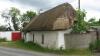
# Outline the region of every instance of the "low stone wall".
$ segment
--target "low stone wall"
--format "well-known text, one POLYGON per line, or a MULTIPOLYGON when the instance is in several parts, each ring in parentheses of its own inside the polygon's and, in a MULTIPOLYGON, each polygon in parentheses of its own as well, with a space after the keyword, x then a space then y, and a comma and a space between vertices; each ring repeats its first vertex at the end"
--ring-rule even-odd
POLYGON ((76 48, 80 49, 84 48, 88 48, 90 43, 93 42, 95 42, 96 38, 97 40, 96 36, 96 32, 92 31, 92 32, 80 34, 66 34, 64 35, 65 41, 65 48, 68 49, 78 49, 76 48))

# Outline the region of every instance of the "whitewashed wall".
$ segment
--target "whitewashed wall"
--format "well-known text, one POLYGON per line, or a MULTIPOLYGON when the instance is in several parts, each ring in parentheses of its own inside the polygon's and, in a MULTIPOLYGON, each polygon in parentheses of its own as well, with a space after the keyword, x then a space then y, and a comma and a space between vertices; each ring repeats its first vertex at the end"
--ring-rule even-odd
POLYGON ((33 33, 32 32, 28 32, 26 35, 25 43, 26 42, 33 41, 33 33))
POLYGON ((6 40, 11 41, 12 37, 11 39, 12 35, 11 34, 12 32, 11 31, 8 31, 4 32, 0 32, 0 38, 6 38, 6 40))
POLYGON ((33 33, 34 35, 34 42, 39 44, 44 47, 54 48, 58 48, 62 47, 65 48, 64 35, 65 33, 69 33, 71 30, 70 28, 69 30, 61 31, 38 31, 28 32, 26 35, 25 41, 28 42, 29 41, 33 41, 33 33), (42 44, 42 33, 44 36, 44 44, 42 44))
POLYGON ((69 34, 70 33, 72 29, 67 29, 69 30, 58 31, 58 48, 59 48, 63 47, 61 48, 65 49, 65 43, 64 38, 64 34, 69 34))
POLYGON ((0 32, 0 38, 4 38, 8 41, 12 41, 12 33, 15 32, 21 32, 19 31, 5 31, 3 32, 4 31, 0 32))
POLYGON ((34 31, 32 32, 28 32, 26 35, 26 41, 25 39, 26 42, 31 41, 33 41, 33 33, 34 35, 34 42, 39 44, 44 47, 55 48, 59 45, 57 45, 58 43, 58 39, 57 41, 58 37, 57 39, 58 35, 58 31, 34 31), (44 44, 42 44, 42 33, 44 36, 44 44))

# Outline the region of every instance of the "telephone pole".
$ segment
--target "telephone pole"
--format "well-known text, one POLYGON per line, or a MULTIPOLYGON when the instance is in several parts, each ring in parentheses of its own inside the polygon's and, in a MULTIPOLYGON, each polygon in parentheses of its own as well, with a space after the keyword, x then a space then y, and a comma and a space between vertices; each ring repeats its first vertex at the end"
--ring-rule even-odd
POLYGON ((78 8, 80 11, 80 0, 78 0, 78 8))

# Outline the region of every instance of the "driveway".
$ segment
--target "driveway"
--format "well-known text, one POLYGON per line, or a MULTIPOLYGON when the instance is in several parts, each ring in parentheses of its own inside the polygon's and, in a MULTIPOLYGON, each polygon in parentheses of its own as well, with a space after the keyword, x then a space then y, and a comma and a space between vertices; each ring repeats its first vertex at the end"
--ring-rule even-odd
POLYGON ((1 47, 0 48, 0 56, 55 56, 57 55, 49 54, 48 54, 36 52, 23 50, 13 48, 1 47))

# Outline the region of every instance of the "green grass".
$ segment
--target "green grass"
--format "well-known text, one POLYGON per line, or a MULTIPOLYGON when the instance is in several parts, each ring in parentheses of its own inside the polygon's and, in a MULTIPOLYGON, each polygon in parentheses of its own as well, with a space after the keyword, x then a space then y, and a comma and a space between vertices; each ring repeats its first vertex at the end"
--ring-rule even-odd
POLYGON ((96 50, 96 51, 100 52, 100 40, 96 40, 95 43, 90 43, 89 49, 92 51, 96 50))
POLYGON ((19 48, 28 50, 41 52, 50 53, 60 54, 67 55, 65 54, 70 55, 87 55, 87 56, 91 55, 91 52, 87 49, 71 49, 63 50, 55 49, 57 50, 54 49, 44 48, 37 44, 31 42, 25 43, 22 41, 17 41, 15 42, 8 42, 0 43, 1 46, 11 47, 15 48, 19 48))
POLYGON ((0 42, 6 42, 6 38, 4 38, 0 37, 0 42))

